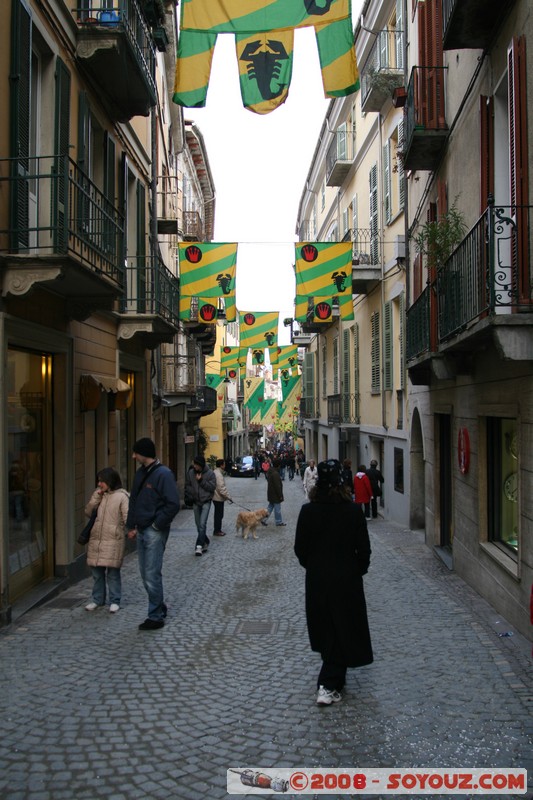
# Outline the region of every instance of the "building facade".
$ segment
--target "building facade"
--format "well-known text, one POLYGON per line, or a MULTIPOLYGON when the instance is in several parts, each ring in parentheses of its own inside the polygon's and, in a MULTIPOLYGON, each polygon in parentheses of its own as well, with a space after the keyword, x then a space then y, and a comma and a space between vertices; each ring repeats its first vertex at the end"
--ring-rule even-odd
POLYGON ((319 461, 328 458, 351 459, 353 469, 376 459, 385 478, 383 495, 380 499, 382 515, 405 524, 409 516, 409 456, 405 359, 405 178, 398 154, 402 137, 403 109, 394 103, 394 89, 404 84, 404 42, 401 2, 366 2, 363 26, 361 17, 355 31, 355 44, 360 73, 360 90, 348 97, 332 100, 325 118, 299 205, 297 228, 298 241, 352 242, 352 289, 354 321, 342 321, 339 314, 330 325, 312 321, 293 326, 293 341, 306 348, 303 363, 303 394, 300 422, 306 456, 319 461))
MULTIPOLYGON (((190 145, 181 112, 170 104, 175 57, 176 15, 174 3, 126 1, 71 4, 61 0, 9 0, 4 11, 0 59, 5 113, 0 120, 0 336, 2 409, 0 413, 0 622, 9 622, 14 602, 30 604, 85 572, 85 554, 75 539, 85 523, 83 510, 102 466, 117 467, 127 489, 133 477, 132 446, 137 436, 153 436, 165 461, 173 453, 162 401, 165 397, 157 371, 162 346, 188 337, 178 319, 178 269, 175 248, 159 225, 158 186, 174 180, 176 204, 185 214, 186 202, 176 197, 182 192, 188 168, 191 179, 201 183, 192 155, 184 167, 190 145)), ((198 403, 188 404, 198 420, 198 403)), ((186 457, 176 455, 174 467, 186 457)))
POLYGON ((411 525, 425 528, 427 543, 522 633, 530 637, 529 599, 533 576, 533 551, 531 491, 533 466, 530 443, 532 438, 533 345, 531 275, 531 194, 529 163, 533 147, 532 105, 526 92, 526 76, 531 70, 533 24, 529 2, 477 2, 473 0, 413 0, 405 10, 408 52, 402 160, 407 179, 408 306, 407 313, 407 363, 409 379, 409 404, 411 525))

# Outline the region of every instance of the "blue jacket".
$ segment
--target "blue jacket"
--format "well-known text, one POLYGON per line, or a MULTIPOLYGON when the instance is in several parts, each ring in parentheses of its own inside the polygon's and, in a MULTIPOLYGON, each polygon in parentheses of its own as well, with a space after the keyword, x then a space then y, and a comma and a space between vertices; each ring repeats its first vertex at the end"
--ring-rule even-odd
POLYGON ((156 461, 147 467, 141 466, 137 471, 134 478, 131 492, 126 526, 129 531, 136 527, 141 530, 150 526, 164 532, 169 532, 172 521, 180 509, 180 499, 174 475, 169 468, 156 461))

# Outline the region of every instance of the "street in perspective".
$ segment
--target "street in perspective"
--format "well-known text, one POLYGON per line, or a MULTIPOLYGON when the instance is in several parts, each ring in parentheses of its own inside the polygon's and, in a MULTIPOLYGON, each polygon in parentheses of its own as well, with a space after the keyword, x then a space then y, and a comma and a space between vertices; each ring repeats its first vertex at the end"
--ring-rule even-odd
MULTIPOLYGON (((111 614, 107 606, 88 614, 92 581, 90 577, 21 616, 0 632, 1 717, 3 734, 0 741, 0 796, 5 800, 214 800, 247 795, 227 794, 227 770, 254 770, 275 777, 279 770, 311 768, 382 769, 528 769, 528 787, 499 797, 533 797, 533 689, 531 679, 531 644, 425 546, 423 534, 379 518, 367 521, 372 549, 370 568, 364 579, 374 657, 373 664, 349 671, 342 701, 323 708, 316 704, 316 681, 321 658, 310 650, 304 608, 304 572, 293 552, 296 521, 305 497, 300 476, 284 480, 283 527, 275 525, 274 514, 245 540, 234 532, 238 512, 266 507, 266 480, 261 476, 225 479, 234 504, 225 503, 224 536, 213 537, 213 512, 208 520, 209 549, 199 558, 195 556, 196 531, 192 510, 183 508, 174 520, 165 556, 163 574, 168 617, 159 630, 138 630, 146 614, 146 595, 139 576, 136 553, 129 553, 122 568, 123 590, 120 612, 111 614)), ((415 788, 397 795, 418 796, 415 788)))

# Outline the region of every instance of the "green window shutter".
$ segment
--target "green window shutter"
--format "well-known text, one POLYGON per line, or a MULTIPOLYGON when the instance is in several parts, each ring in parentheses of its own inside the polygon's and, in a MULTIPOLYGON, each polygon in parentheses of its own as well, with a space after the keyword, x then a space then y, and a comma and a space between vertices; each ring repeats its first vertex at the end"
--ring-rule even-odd
POLYGON ((327 395, 327 345, 326 341, 323 341, 322 346, 322 361, 321 368, 322 376, 321 374, 322 382, 322 396, 324 399, 327 395))
POLYGON ((138 313, 146 313, 147 309, 147 300, 146 293, 147 289, 146 252, 146 190, 144 184, 138 180, 137 185, 137 245, 136 249, 137 299, 137 309, 138 313))
POLYGON ((314 417, 314 410, 316 405, 315 396, 315 353, 306 353, 304 356, 304 362, 303 366, 304 370, 304 395, 306 412, 308 416, 314 417))
MULTIPOLYGON (((396 160, 398 171, 398 182, 399 204, 399 209, 403 210, 405 206, 405 194, 406 190, 405 181, 405 173, 402 158, 397 155, 396 160)), ((398 126, 398 150, 403 151, 404 124, 402 119, 398 126)))
POLYGON ((390 146, 390 139, 385 145, 383 149, 383 175, 384 209, 385 221, 389 224, 392 216, 391 201, 391 169, 390 146))
POLYGON ((115 229, 114 225, 115 219, 115 192, 116 188, 115 169, 115 143, 107 131, 104 137, 104 170, 103 193, 110 204, 105 208, 104 221, 104 246, 106 251, 111 254, 116 253, 115 229))
POLYGON ((333 394, 339 394, 339 340, 337 336, 333 340, 333 394))
POLYGON ((378 264, 379 249, 378 234, 378 193, 377 166, 375 163, 369 172, 369 182, 370 222, 370 248, 371 264, 374 265, 378 264))
POLYGON ((393 324, 392 303, 389 301, 384 304, 384 354, 383 356, 384 376, 383 380, 384 384, 384 390, 393 390, 393 347, 392 334, 393 324))
POLYGON ((350 341, 350 330, 346 328, 343 332, 343 339, 342 362, 343 367, 342 374, 342 412, 343 420, 348 421, 350 420, 350 396, 351 392, 350 367, 350 358, 351 354, 350 341))
POLYGON ((13 159, 11 170, 12 179, 10 198, 10 246, 12 250, 24 249, 29 247, 29 185, 26 177, 30 171, 30 120, 32 29, 30 9, 21 0, 13 0, 12 5, 11 32, 10 106, 10 154, 13 159))
POLYGON ((68 226, 69 222, 68 201, 68 162, 70 138, 70 88, 71 82, 70 73, 63 61, 57 56, 55 75, 55 143, 54 152, 56 156, 56 178, 53 185, 53 219, 55 246, 57 252, 65 252, 68 244, 68 226))
POLYGON ((359 355, 359 327, 358 323, 355 323, 352 329, 353 333, 353 372, 354 378, 353 382, 354 402, 354 420, 357 425, 360 421, 360 378, 359 355))
POLYGON ((371 392, 375 394, 380 392, 380 335, 380 316, 379 312, 374 312, 371 317, 371 392))
POLYGON ((399 337, 400 355, 400 387, 403 391, 405 388, 405 340, 406 336, 405 323, 406 318, 405 307, 405 292, 401 292, 399 299, 400 331, 399 337))

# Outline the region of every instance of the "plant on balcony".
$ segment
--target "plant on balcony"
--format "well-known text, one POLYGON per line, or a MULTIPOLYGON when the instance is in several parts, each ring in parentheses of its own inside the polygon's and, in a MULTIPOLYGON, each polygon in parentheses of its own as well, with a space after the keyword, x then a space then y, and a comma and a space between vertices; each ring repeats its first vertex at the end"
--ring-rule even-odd
POLYGON ((394 72, 390 69, 384 68, 378 69, 372 67, 368 69, 367 76, 368 85, 373 91, 377 92, 382 96, 392 96, 393 92, 403 80, 403 75, 394 72))
POLYGON ((422 254, 432 265, 438 268, 443 266, 456 248, 465 237, 467 230, 464 214, 456 207, 456 200, 448 211, 437 220, 425 223, 412 238, 415 244, 418 253, 422 254))

